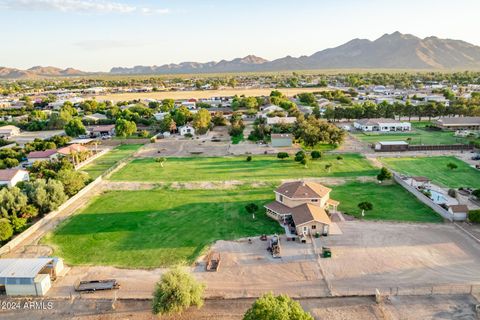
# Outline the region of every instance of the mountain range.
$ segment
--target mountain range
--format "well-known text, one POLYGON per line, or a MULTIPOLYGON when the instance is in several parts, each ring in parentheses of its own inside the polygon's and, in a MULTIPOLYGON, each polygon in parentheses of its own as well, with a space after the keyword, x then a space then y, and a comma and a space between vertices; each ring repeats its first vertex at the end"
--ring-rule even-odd
MULTIPOLYGON (((460 40, 442 39, 433 36, 422 39, 413 35, 395 32, 391 34, 386 34, 373 41, 366 39, 354 39, 337 47, 323 50, 309 56, 293 57, 289 56, 271 61, 252 55, 228 61, 208 62, 204 63, 194 62, 185 62, 178 64, 168 64, 155 66, 113 67, 108 74, 119 75, 162 74, 203 73, 248 72, 284 71, 326 69, 420 69, 433 70, 437 69, 448 70, 475 70, 480 69, 480 47, 460 40)), ((0 67, 0 78, 22 78, 89 75, 89 73, 70 68, 64 70, 53 67, 36 67, 26 70, 22 70, 0 67)))

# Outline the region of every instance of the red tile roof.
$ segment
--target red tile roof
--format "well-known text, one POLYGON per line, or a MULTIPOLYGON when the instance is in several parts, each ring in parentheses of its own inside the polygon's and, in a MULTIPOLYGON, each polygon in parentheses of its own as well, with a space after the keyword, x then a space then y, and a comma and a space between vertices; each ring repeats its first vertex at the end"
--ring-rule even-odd
POLYGON ((48 149, 44 151, 34 151, 29 153, 27 157, 28 158, 47 158, 57 153, 57 150, 55 149, 48 149))

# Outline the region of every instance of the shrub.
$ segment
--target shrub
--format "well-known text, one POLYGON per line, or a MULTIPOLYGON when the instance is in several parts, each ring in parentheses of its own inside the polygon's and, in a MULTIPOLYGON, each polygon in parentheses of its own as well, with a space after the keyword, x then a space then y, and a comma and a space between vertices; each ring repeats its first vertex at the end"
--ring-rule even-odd
POLYGON ((305 159, 305 153, 302 151, 300 151, 296 153, 295 157, 295 161, 300 162, 304 159, 305 159))
POLYGON ((474 196, 477 198, 480 198, 480 189, 477 189, 473 191, 472 194, 474 196))
POLYGON ((454 163, 451 162, 447 164, 447 167, 451 170, 457 169, 459 167, 454 163))
POLYGON ((471 210, 473 211, 469 211, 468 215, 468 219, 473 223, 480 223, 480 210, 471 210))
POLYGON ((380 182, 381 181, 387 180, 392 178, 392 174, 387 168, 383 167, 382 167, 379 174, 378 173, 377 178, 380 182))
POLYGON ((343 160, 343 157, 341 156, 337 156, 336 159, 340 161, 341 160, 343 160))
POLYGON ((255 301, 249 310, 244 314, 243 320, 281 320, 285 319, 294 320, 313 320, 313 317, 302 308, 300 304, 286 295, 275 296, 271 293, 267 293, 255 301))
POLYGON ((453 198, 456 198, 457 196, 457 191, 454 189, 449 189, 448 191, 448 195, 453 198))
POLYGON ((166 314, 179 313, 191 306, 197 306, 199 309, 203 304, 204 285, 200 283, 188 273, 178 268, 166 272, 157 284, 153 294, 152 311, 155 314, 166 314))
POLYGON ((314 150, 316 151, 312 151, 311 154, 312 159, 317 160, 315 159, 320 159, 322 155, 321 152, 314 150))
POLYGON ((247 156, 246 161, 248 162, 252 161, 252 156, 247 156))
POLYGON ((253 203, 249 203, 249 204, 245 206, 246 209, 248 213, 253 213, 257 212, 259 208, 257 204, 253 203))
POLYGON ((0 219, 0 241, 5 241, 11 238, 13 234, 13 228, 8 219, 2 218, 4 219, 0 219))
POLYGON ((149 132, 147 130, 143 130, 139 132, 139 137, 146 138, 149 136, 149 132))
POLYGON ((286 152, 280 152, 277 154, 277 158, 282 159, 288 158, 289 156, 290 155, 286 152))

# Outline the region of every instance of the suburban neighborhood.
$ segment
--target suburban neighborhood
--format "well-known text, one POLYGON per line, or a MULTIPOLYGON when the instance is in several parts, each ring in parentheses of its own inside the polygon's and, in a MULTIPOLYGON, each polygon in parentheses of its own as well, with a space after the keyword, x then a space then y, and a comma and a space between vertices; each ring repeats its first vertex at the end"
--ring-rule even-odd
POLYGON ((263 1, 246 2, 158 1, 25 0, 0 2, 4 33, 0 82, 0 319, 134 319, 319 320, 480 319, 480 47, 473 16, 480 7, 465 0, 388 3, 358 3, 276 1, 274 6, 263 1))

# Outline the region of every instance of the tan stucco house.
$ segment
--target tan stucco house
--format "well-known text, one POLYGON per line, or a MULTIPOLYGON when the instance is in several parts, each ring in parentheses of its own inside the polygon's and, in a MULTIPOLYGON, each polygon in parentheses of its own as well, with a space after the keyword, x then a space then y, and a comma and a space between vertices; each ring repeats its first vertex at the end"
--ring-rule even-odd
POLYGON ((275 201, 265 205, 266 211, 268 216, 284 223, 292 222, 292 225, 299 236, 313 235, 317 233, 328 235, 331 221, 327 211, 335 212, 340 202, 330 199, 331 189, 315 182, 297 181, 283 184, 274 191, 275 195, 275 201))

